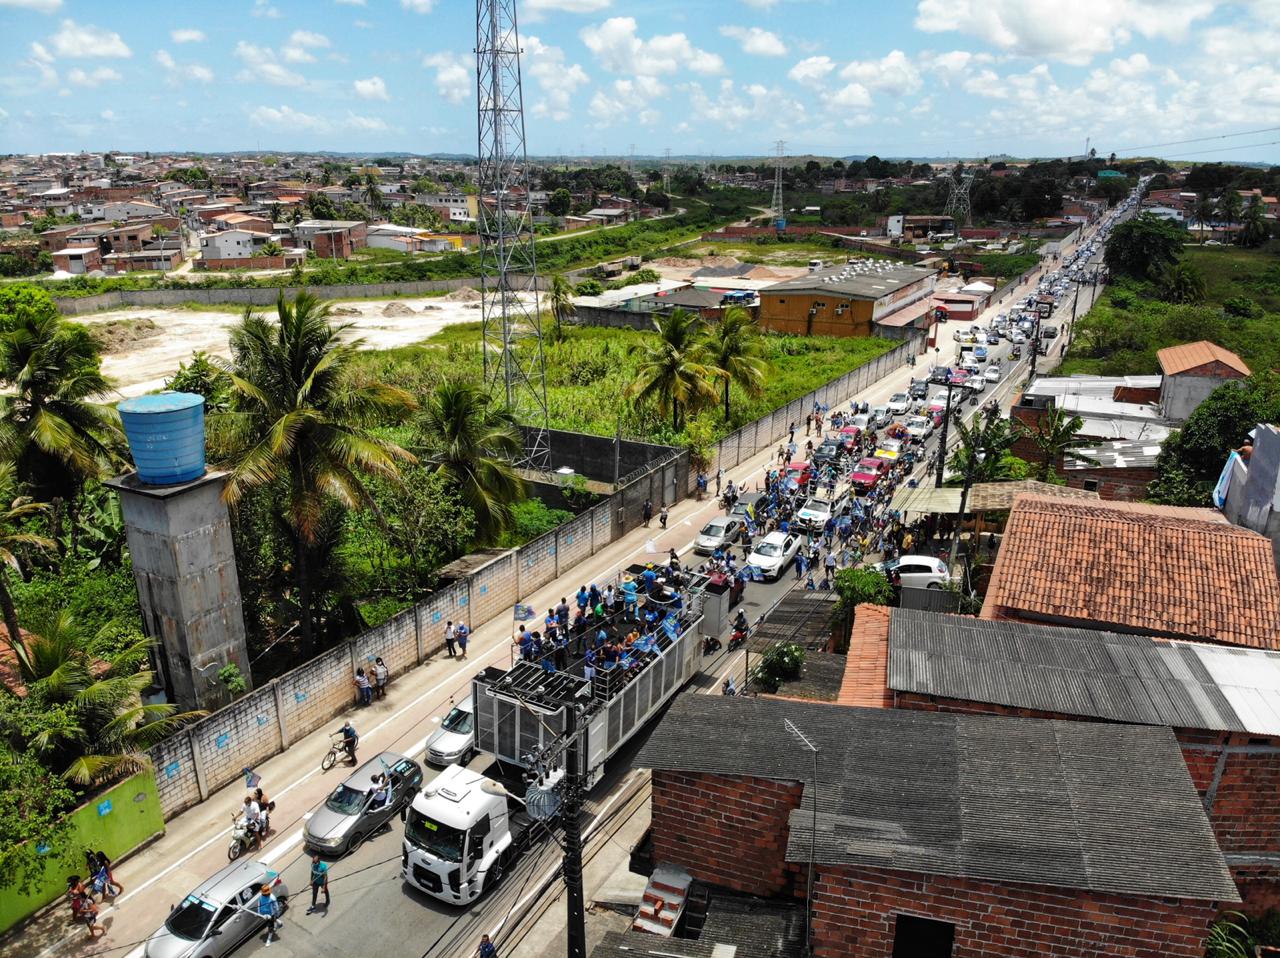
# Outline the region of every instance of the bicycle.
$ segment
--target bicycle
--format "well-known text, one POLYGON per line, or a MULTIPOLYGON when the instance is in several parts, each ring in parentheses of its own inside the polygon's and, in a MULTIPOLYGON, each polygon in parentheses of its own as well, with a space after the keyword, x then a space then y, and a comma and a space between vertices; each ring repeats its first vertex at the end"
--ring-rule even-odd
POLYGON ((354 765, 355 758, 354 753, 355 749, 354 743, 349 753, 346 744, 346 738, 340 734, 331 734, 331 745, 329 750, 322 760, 321 765, 322 770, 327 771, 333 767, 339 756, 350 756, 354 765))

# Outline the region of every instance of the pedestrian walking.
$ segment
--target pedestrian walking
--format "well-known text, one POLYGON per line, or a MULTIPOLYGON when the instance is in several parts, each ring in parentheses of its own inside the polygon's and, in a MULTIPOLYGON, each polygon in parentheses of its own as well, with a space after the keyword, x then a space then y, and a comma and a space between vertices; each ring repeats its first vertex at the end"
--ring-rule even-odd
POLYGON ((444 639, 447 649, 448 657, 452 658, 456 657, 456 651, 455 647, 456 637, 456 631, 453 623, 450 619, 446 625, 444 633, 444 639))
POLYGON ((456 640, 461 653, 460 660, 465 660, 467 657, 467 649, 469 634, 469 630, 465 623, 459 623, 456 629, 456 640))
POLYGON ((279 926, 278 916, 279 912, 279 905, 275 897, 272 893, 270 885, 265 884, 261 886, 259 897, 256 902, 256 910, 259 915, 267 919, 267 936, 263 946, 269 947, 273 943, 275 933, 279 926))
POLYGON ((492 942, 488 934, 483 934, 476 953, 479 958, 498 958, 496 948, 492 942))
POLYGON ((669 511, 667 506, 665 503, 660 506, 659 519, 661 530, 667 530, 669 511))
POLYGON ((362 706, 367 706, 372 701, 372 688, 369 680, 363 668, 358 668, 356 674, 354 681, 358 696, 358 704, 362 706))
POLYGON ((789 427, 789 442, 794 443, 795 433, 796 427, 796 423, 792 421, 789 427))
POLYGON ((384 661, 381 657, 376 657, 375 661, 374 672, 376 691, 377 698, 385 698, 388 682, 389 684, 389 670, 384 661))
POLYGON ((723 474, 723 468, 718 468, 715 475, 715 485, 716 483, 715 492, 716 496, 719 497, 721 493, 721 486, 723 474))
POLYGON ((643 524, 646 528, 649 527, 653 513, 652 501, 646 497, 642 507, 642 516, 643 524))
POLYGON ((328 884, 328 873, 329 865, 320 858, 319 854, 313 852, 311 858, 310 882, 311 886, 311 906, 307 911, 307 915, 318 911, 317 900, 319 894, 323 891, 324 899, 324 909, 326 913, 330 905, 330 894, 328 884))

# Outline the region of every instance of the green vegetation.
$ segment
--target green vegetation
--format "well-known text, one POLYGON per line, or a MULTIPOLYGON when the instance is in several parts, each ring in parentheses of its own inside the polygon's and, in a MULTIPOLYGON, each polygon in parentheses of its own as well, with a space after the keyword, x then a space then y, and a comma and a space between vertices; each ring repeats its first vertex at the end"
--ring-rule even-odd
POLYGON ((1185 246, 1176 267, 1186 267, 1193 285, 1189 296, 1180 292, 1168 269, 1157 280, 1118 277, 1089 312, 1077 322, 1070 355, 1062 367, 1062 374, 1139 375, 1159 373, 1156 352, 1163 347, 1207 339, 1235 352, 1256 370, 1280 367, 1280 257, 1280 244, 1273 242, 1260 250, 1226 247, 1185 246))
POLYGON ((749 684, 759 690, 771 694, 776 693, 785 681, 795 679, 800 676, 805 658, 805 649, 799 644, 789 642, 776 644, 768 648, 760 658, 759 663, 753 666, 748 677, 749 684))
POLYGON ((964 253, 957 254, 961 259, 978 263, 982 269, 982 275, 990 276, 1002 281, 1006 281, 1036 268, 1040 262, 1040 257, 1035 251, 1010 254, 1006 253, 982 253, 970 256, 964 253))
POLYGON ((836 571, 833 584, 838 600, 832 614, 832 622, 837 644, 835 651, 842 653, 847 652, 856 607, 862 604, 887 605, 893 601, 893 588, 887 577, 881 572, 868 566, 854 566, 836 571))
MULTIPOLYGON (((545 344, 550 426, 612 437, 621 421, 623 435, 654 442, 680 442, 682 437, 672 432, 670 415, 650 406, 632 404, 623 395, 625 388, 635 380, 643 344, 657 339, 654 333, 591 327, 572 327, 567 342, 545 344)), ((772 368, 762 395, 753 398, 731 383, 731 418, 726 425, 720 413, 708 410, 685 425, 686 439, 698 422, 707 421, 712 441, 827 382, 866 363, 894 347, 892 342, 881 339, 798 337, 762 335, 763 357, 772 368)), ((455 324, 418 345, 389 350, 361 352, 355 361, 365 375, 402 387, 414 395, 428 395, 443 380, 454 377, 478 382, 481 377, 480 324, 455 324)))

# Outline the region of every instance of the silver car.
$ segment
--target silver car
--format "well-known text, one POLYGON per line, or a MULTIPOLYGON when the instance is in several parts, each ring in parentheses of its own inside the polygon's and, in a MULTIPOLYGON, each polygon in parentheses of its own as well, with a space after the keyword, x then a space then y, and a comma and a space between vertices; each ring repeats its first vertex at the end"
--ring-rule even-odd
POLYGON ((446 766, 454 764, 466 765, 475 750, 475 711, 473 698, 468 696, 462 703, 452 708, 442 721, 440 726, 427 740, 424 759, 429 765, 446 766))
POLYGON ((256 913, 256 901, 263 885, 271 885, 276 898, 284 907, 289 891, 278 879, 278 873, 262 862, 240 859, 226 866, 200 885, 179 903, 173 905, 164 925, 147 939, 144 950, 147 958, 215 958, 226 955, 264 926, 266 920, 256 913))
POLYGON ((725 549, 732 545, 738 538, 742 529, 742 521, 731 516, 717 516, 708 521, 701 530, 694 543, 694 551, 700 554, 710 554, 719 549, 725 549))
POLYGON ((304 846, 327 856, 339 856, 357 847, 414 798, 422 783, 423 771, 416 761, 392 752, 384 752, 364 764, 334 790, 324 804, 307 821, 303 829, 304 846), (374 806, 374 775, 387 773, 390 783, 388 800, 383 804, 374 806))

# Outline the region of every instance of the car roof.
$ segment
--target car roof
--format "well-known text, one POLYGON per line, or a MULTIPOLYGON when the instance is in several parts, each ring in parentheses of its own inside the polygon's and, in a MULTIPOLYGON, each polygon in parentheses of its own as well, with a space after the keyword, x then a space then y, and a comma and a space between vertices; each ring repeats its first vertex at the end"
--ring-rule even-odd
POLYGON ((716 515, 709 519, 706 523, 704 527, 711 526, 726 526, 730 520, 728 516, 720 515, 716 515))
POLYGON ((406 757, 397 753, 387 751, 379 754, 359 768, 346 779, 343 784, 357 790, 365 790, 371 786, 373 776, 388 771, 398 763, 403 761, 407 761, 406 757))
POLYGON ((265 864, 251 859, 242 859, 228 864, 198 886, 191 894, 218 904, 224 903, 237 895, 251 883, 266 881, 269 870, 265 864))
POLYGON ((775 531, 768 534, 762 541, 762 543, 771 543, 782 544, 787 538, 791 537, 791 534, 779 531, 775 531))

